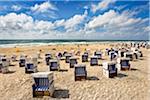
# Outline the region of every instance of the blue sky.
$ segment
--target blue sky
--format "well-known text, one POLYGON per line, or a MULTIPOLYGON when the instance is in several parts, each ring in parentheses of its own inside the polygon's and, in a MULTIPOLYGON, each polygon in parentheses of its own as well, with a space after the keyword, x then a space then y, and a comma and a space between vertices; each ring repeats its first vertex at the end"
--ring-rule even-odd
POLYGON ((97 0, 93 1, 81 0, 53 0, 8 0, 4 1, 0 1, 0 39, 124 39, 145 40, 149 39, 149 33, 150 29, 149 22, 149 1, 147 0, 108 0, 97 0))

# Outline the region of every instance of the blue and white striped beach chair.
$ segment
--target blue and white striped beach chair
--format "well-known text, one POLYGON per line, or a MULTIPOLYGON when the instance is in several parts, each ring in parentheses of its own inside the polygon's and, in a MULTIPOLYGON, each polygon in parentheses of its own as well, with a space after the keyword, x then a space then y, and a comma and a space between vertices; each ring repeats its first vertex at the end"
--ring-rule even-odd
POLYGON ((33 93, 33 97, 40 96, 52 96, 54 91, 54 86, 53 73, 49 72, 40 72, 32 74, 33 78, 34 78, 34 82, 35 82, 32 86, 33 93))

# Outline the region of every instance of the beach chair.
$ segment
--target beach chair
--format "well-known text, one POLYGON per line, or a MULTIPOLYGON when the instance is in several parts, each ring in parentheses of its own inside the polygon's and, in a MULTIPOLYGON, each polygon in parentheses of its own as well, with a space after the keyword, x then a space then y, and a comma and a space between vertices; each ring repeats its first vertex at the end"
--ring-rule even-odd
POLYGON ((8 65, 9 67, 9 61, 6 57, 2 57, 0 63, 0 68, 1 66, 0 71, 4 74, 9 72, 8 65))
POLYGON ((128 51, 130 52, 125 52, 124 55, 125 58, 129 58, 131 62, 133 59, 133 54, 135 53, 128 51))
POLYGON ((75 57, 70 57, 69 60, 70 58, 69 64, 70 62, 70 68, 74 68, 74 65, 77 64, 77 58, 75 57))
POLYGON ((66 59, 65 60, 66 63, 69 63, 70 61, 70 57, 73 56, 69 53, 65 54, 66 59))
POLYGON ((84 53, 82 56, 82 62, 88 62, 88 54, 84 53))
POLYGON ((56 54, 56 58, 60 60, 64 60, 62 59, 63 55, 61 52, 60 52, 56 54))
POLYGON ((95 53, 94 51, 94 56, 97 56, 98 59, 102 59, 102 52, 98 51, 96 51, 95 53))
POLYGON ((0 73, 2 72, 3 64, 2 66, 2 61, 0 61, 0 73))
POLYGON ((63 53, 64 58, 66 54, 67 54, 69 53, 65 50, 63 53))
POLYGON ((49 65, 49 60, 52 59, 52 55, 50 53, 46 53, 45 56, 46 65, 49 65))
POLYGON ((10 59, 6 57, 2 57, 1 59, 3 66, 9 66, 10 64, 10 59))
POLYGON ((34 56, 32 57, 31 58, 31 59, 35 66, 39 65, 38 64, 38 56, 34 56))
POLYGON ((117 74, 116 62, 112 61, 108 62, 104 62, 103 65, 103 75, 107 77, 108 78, 112 78, 118 75, 117 74))
POLYGON ((90 64, 91 66, 98 65, 98 57, 96 56, 92 56, 90 59, 90 64))
POLYGON ((80 56, 81 51, 79 49, 75 54, 76 56, 80 56))
POLYGON ((53 71, 61 69, 60 68, 59 60, 51 59, 49 62, 49 67, 50 71, 53 71))
POLYGON ((115 60, 117 57, 117 53, 115 51, 111 51, 110 50, 109 55, 110 60, 115 60))
POLYGON ((119 50, 118 53, 119 58, 120 57, 124 57, 125 50, 119 50))
POLYGON ((26 61, 25 68, 25 73, 31 73, 29 72, 36 73, 37 71, 37 64, 35 62, 31 61, 27 62, 26 61))
POLYGON ((130 59, 128 58, 118 58, 117 61, 117 66, 118 70, 129 70, 130 68, 130 59))
POLYGON ((11 58, 11 60, 14 62, 18 60, 16 58, 18 57, 16 55, 12 55, 11 58))
POLYGON ((49 72, 36 72, 38 73, 33 73, 32 76, 34 80, 34 84, 32 85, 33 97, 42 96, 52 96, 55 89, 54 90, 54 86, 53 73, 49 72))
POLYGON ((19 60, 19 66, 21 67, 25 67, 26 59, 26 57, 22 56, 21 56, 19 60))
POLYGON ((75 81, 77 81, 86 80, 87 76, 86 65, 82 64, 76 64, 75 67, 74 71, 75 77, 75 81))

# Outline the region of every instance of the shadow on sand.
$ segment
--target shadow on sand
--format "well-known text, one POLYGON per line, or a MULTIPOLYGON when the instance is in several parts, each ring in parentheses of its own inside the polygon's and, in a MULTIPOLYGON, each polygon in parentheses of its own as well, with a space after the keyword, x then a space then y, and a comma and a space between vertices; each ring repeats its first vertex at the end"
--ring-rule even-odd
POLYGON ((66 69, 60 69, 59 72, 68 72, 68 70, 66 69))
POLYGON ((137 71, 139 69, 134 68, 129 69, 132 71, 137 71))
POLYGON ((99 80, 99 78, 95 76, 89 76, 88 75, 87 80, 99 80))
POLYGON ((57 99, 65 98, 69 98, 69 90, 65 89, 57 89, 59 90, 55 90, 53 94, 53 98, 59 98, 57 99))
POLYGON ((16 72, 17 71, 9 71, 7 72, 3 74, 12 74, 16 72))
POLYGON ((127 77, 127 75, 120 73, 118 73, 117 76, 118 77, 120 78, 127 77))

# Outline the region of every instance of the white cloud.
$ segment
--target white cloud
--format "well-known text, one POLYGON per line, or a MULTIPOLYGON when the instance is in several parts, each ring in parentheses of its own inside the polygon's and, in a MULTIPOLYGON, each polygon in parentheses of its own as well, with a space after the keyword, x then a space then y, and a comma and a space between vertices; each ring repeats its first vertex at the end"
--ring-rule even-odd
MULTIPOLYGON (((61 19, 63 20, 58 20, 52 23, 51 21, 45 21, 33 20, 33 18, 32 17, 25 14, 21 14, 11 13, 4 16, 0 16, 0 32, 1 32, 0 36, 1 38, 5 38, 7 33, 8 36, 8 34, 12 35, 12 33, 14 37, 9 36, 11 37, 10 38, 18 37, 19 38, 53 38, 65 36, 66 37, 71 35, 70 32, 74 32, 74 28, 77 27, 78 24, 83 23, 84 19, 87 15, 87 11, 85 11, 83 15, 76 15, 72 17, 67 20, 61 19), (62 25, 66 30, 66 31, 63 35, 61 31, 59 31, 55 30, 55 28, 61 27, 62 25), (67 34, 69 35, 66 35, 67 34)), ((72 35, 74 35, 73 33, 72 35)))
POLYGON ((91 18, 87 23, 86 19, 88 16, 86 9, 83 14, 78 14, 73 16, 66 20, 64 19, 53 21, 55 22, 47 21, 33 20, 33 18, 32 17, 25 14, 21 14, 11 13, 4 16, 0 16, 0 38, 2 39, 7 38, 11 39, 16 38, 24 38, 39 39, 43 38, 60 39, 60 38, 65 39, 71 38, 72 39, 114 39, 147 39, 149 30, 148 23, 149 19, 147 18, 143 19, 139 18, 133 18, 131 13, 131 15, 130 15, 124 12, 122 13, 118 13, 113 10, 108 11, 101 15, 91 18), (63 33, 61 30, 57 30, 59 27, 64 28, 63 33))
POLYGON ((62 19, 62 20, 55 21, 55 25, 58 27, 63 26, 68 32, 76 30, 77 27, 80 27, 77 25, 82 24, 83 24, 85 20, 85 19, 87 16, 87 10, 85 10, 84 14, 81 15, 77 14, 79 15, 74 15, 74 16, 66 20, 62 19))
POLYGON ((92 12, 94 13, 99 10, 104 10, 108 8, 110 4, 114 3, 116 0, 102 0, 102 1, 97 4, 99 5, 92 4, 91 7, 92 12))
POLYGON ((21 6, 15 5, 14 4, 11 8, 15 11, 19 11, 21 8, 21 6))
POLYGON ((101 37, 107 38, 105 37, 116 38, 125 39, 125 38, 129 39, 133 38, 134 40, 136 36, 136 40, 138 38, 147 38, 148 32, 144 30, 148 30, 144 28, 147 27, 148 19, 144 18, 146 19, 137 18, 133 18, 133 14, 129 15, 130 14, 125 13, 126 11, 120 14, 114 11, 115 10, 111 10, 107 12, 106 12, 102 15, 100 15, 96 17, 95 17, 90 21, 86 24, 85 31, 91 30, 95 29, 97 34, 94 33, 93 32, 93 36, 95 34, 95 38, 96 37, 102 38, 101 37), (102 36, 103 35, 105 36, 102 36))
POLYGON ((31 10, 37 12, 46 12, 48 10, 58 10, 56 7, 49 2, 45 2, 39 5, 37 4, 33 7, 31 7, 31 10))
POLYGON ((97 17, 93 18, 93 20, 92 20, 88 23, 88 27, 91 28, 101 27, 102 26, 110 22, 111 20, 112 19, 118 15, 112 10, 109 11, 109 12, 102 14, 104 15, 100 15, 97 17))
POLYGON ((48 2, 44 2, 41 4, 35 4, 34 6, 30 7, 30 11, 28 13, 29 15, 33 15, 35 19, 36 18, 40 20, 42 19, 45 20, 46 20, 50 18, 54 19, 58 18, 57 12, 58 10, 58 8, 54 5, 47 1, 48 2))

